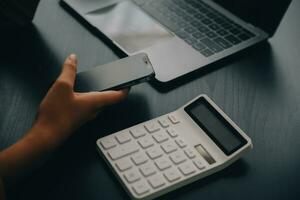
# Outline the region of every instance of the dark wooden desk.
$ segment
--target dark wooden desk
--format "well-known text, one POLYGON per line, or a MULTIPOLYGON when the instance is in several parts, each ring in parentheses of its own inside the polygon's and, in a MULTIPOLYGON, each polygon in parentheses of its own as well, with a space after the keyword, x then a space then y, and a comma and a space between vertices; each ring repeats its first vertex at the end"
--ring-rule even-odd
MULTIPOLYGON (((108 109, 95 120, 83 127, 55 153, 45 165, 36 171, 32 175, 8 192, 10 199, 83 199, 87 200, 112 199, 129 199, 123 189, 102 159, 97 155, 95 143, 97 138, 174 110, 199 94, 207 93, 253 139, 254 149, 242 159, 223 171, 180 189, 162 197, 161 199, 294 199, 300 199, 299 185, 300 181, 300 87, 299 81, 300 73, 300 25, 299 20, 300 1, 293 1, 275 36, 267 43, 238 56, 206 74, 199 72, 180 81, 173 88, 161 90, 159 85, 146 83, 133 87, 127 100, 108 109)), ((30 128, 35 115, 36 109, 51 83, 59 73, 61 64, 66 56, 73 52, 79 56, 79 71, 118 59, 117 54, 112 51, 108 44, 89 31, 58 4, 58 0, 47 1, 43 0, 39 8, 34 22, 35 26, 6 38, 0 38, 7 41, 1 43, 0 74, 0 149, 4 148, 18 140, 30 128)))

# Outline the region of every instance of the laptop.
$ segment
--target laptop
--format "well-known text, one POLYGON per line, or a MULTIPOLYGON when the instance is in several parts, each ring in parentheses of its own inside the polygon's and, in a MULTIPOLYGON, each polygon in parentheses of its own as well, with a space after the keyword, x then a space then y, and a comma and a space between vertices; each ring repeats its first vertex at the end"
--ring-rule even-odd
POLYGON ((153 65, 156 74, 155 78, 161 82, 168 82, 224 58, 272 37, 291 1, 292 0, 177 0, 62 0, 93 26, 99 30, 117 46, 128 55, 133 55, 142 52, 147 54, 153 65))

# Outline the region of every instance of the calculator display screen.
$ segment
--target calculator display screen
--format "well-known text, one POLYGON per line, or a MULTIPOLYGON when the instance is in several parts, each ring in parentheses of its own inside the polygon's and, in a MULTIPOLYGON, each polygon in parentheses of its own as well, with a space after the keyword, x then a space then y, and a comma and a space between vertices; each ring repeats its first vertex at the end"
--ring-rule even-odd
POLYGON ((200 98, 185 108, 185 110, 189 115, 200 127, 217 145, 227 156, 231 154, 247 143, 247 142, 237 131, 231 124, 227 122, 222 115, 220 115, 218 111, 208 103, 206 99, 200 96, 200 98))

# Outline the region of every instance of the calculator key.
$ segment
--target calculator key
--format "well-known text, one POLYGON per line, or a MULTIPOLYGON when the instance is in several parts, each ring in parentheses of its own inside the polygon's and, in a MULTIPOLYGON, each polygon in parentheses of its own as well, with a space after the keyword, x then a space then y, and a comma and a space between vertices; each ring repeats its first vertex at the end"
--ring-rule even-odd
POLYGON ((167 119, 163 118, 161 119, 158 120, 158 121, 160 125, 164 128, 170 127, 169 126, 169 121, 168 123, 167 119))
POLYGON ((205 169, 205 166, 203 162, 199 159, 195 159, 193 162, 198 169, 201 170, 205 169))
POLYGON ((191 159, 195 158, 196 156, 193 150, 189 148, 187 149, 184 150, 184 151, 188 158, 189 157, 191 159))
POLYGON ((180 148, 183 148, 187 146, 187 143, 181 138, 177 139, 175 141, 180 148))
POLYGON ((179 164, 185 161, 186 161, 186 156, 180 151, 179 151, 172 153, 170 156, 170 158, 174 164, 179 164))
POLYGON ((163 155, 163 152, 160 148, 156 147, 152 147, 150 148, 146 151, 147 155, 152 159, 155 159, 163 155))
POLYGON ((112 137, 106 137, 108 138, 104 138, 100 140, 100 143, 102 147, 106 150, 117 146, 117 144, 116 140, 112 137))
POLYGON ((145 136, 138 140, 138 142, 142 148, 145 148, 143 149, 150 147, 154 145, 154 141, 152 137, 150 136, 145 136))
POLYGON ((120 144, 122 144, 130 141, 131 139, 130 134, 128 132, 124 132, 124 133, 117 134, 115 137, 120 144))
POLYGON ((170 182, 173 182, 181 178, 181 174, 180 173, 177 169, 173 167, 174 168, 171 168, 165 171, 164 174, 165 178, 170 182))
POLYGON ((124 176, 126 180, 128 183, 132 183, 137 181, 141 179, 139 178, 141 178, 139 173, 138 170, 134 169, 131 169, 131 170, 124 173, 124 176))
POLYGON ((148 193, 150 190, 150 188, 147 182, 143 181, 140 181, 136 183, 132 186, 133 191, 138 195, 140 196, 141 195, 148 193))
POLYGON ((181 172, 182 172, 182 174, 186 176, 191 174, 195 173, 197 169, 196 168, 191 162, 186 162, 182 164, 178 167, 181 172))
POLYGON ((156 142, 161 143, 167 140, 168 140, 168 136, 166 132, 162 130, 160 131, 155 133, 151 136, 155 139, 156 142))
POLYGON ((136 153, 138 154, 134 154, 131 158, 132 160, 135 165, 139 165, 144 163, 148 161, 148 159, 144 153, 136 153))
POLYGON ((161 147, 165 153, 168 153, 166 154, 173 152, 177 150, 177 148, 176 144, 172 141, 168 141, 164 143, 161 145, 161 147))
POLYGON ((178 136, 178 134, 176 130, 172 128, 169 128, 166 130, 169 135, 174 138, 178 136))
POLYGON ((140 166, 140 172, 141 172, 143 176, 147 177, 156 173, 156 169, 154 165, 150 162, 148 162, 140 166))
POLYGON ((172 114, 168 116, 169 120, 174 124, 176 124, 180 122, 175 115, 172 114))
POLYGON ((131 142, 124 144, 108 151, 108 155, 110 156, 112 160, 116 160, 129 155, 138 151, 139 149, 138 145, 134 142, 131 142))
POLYGON ((137 128, 133 128, 130 130, 130 134, 131 133, 133 137, 137 139, 138 138, 146 135, 147 134, 146 130, 142 127, 135 127, 137 128))
POLYGON ((165 181, 163 176, 159 174, 158 174, 151 176, 148 180, 149 184, 151 185, 153 189, 156 189, 165 185, 166 182, 165 181))
POLYGON ((158 123, 153 121, 151 122, 147 122, 144 126, 146 130, 150 133, 153 133, 161 129, 160 128, 160 127, 158 123))
POLYGON ((162 158, 158 158, 155 162, 155 165, 159 168, 157 169, 164 170, 168 168, 171 167, 172 164, 169 159, 165 157, 160 157, 162 158))
POLYGON ((124 158, 116 162, 116 166, 118 169, 118 170, 122 172, 127 170, 131 168, 132 168, 133 165, 132 164, 130 160, 128 159, 130 158, 124 158))

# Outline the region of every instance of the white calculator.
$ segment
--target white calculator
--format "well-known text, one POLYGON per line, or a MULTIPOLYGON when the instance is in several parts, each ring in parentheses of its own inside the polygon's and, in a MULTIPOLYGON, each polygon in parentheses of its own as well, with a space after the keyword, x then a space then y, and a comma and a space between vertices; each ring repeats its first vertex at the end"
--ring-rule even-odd
POLYGON ((173 112, 145 122, 102 138, 97 141, 98 150, 122 184, 132 199, 152 199, 209 175, 218 171, 226 167, 238 159, 245 153, 252 148, 252 143, 250 138, 206 95, 201 95, 177 110, 173 112))

